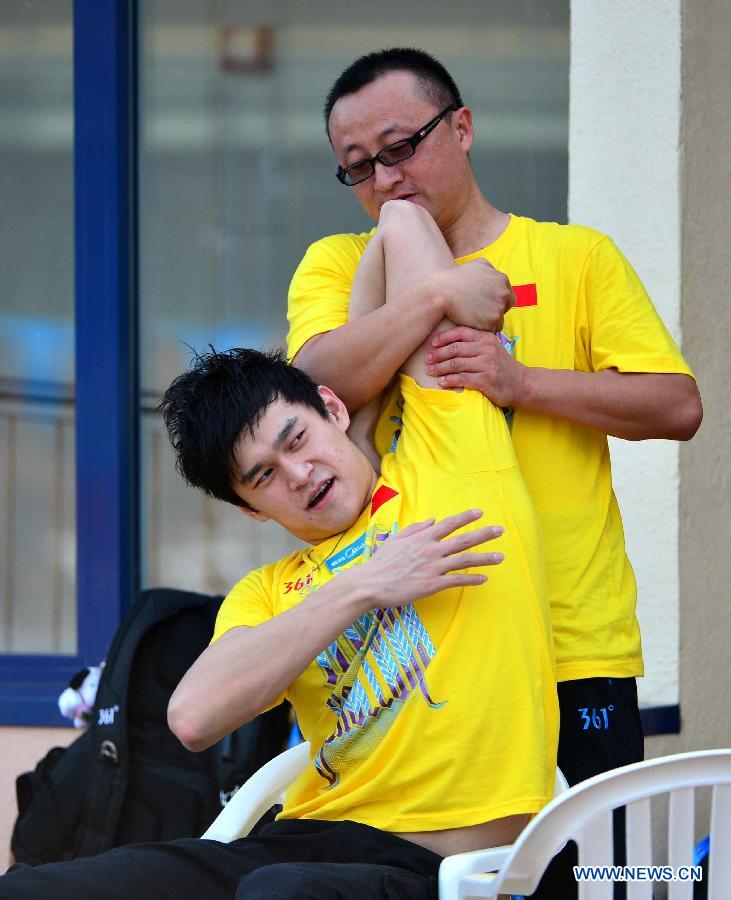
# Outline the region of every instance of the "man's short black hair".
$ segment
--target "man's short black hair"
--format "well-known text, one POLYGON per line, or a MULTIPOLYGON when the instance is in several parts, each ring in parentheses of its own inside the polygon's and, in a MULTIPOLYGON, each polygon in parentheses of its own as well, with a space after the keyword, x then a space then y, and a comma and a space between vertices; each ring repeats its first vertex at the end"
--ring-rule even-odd
POLYGON ((165 393, 159 405, 176 458, 176 468, 188 484, 200 488, 208 495, 245 508, 254 509, 237 496, 231 485, 236 444, 246 431, 253 437, 257 424, 271 403, 279 399, 313 408, 324 418, 328 418, 328 411, 315 383, 303 372, 287 362, 282 351, 261 352, 249 349, 232 349, 219 353, 212 348, 210 352, 196 353, 189 369, 175 379, 165 393))
POLYGON ((450 105, 463 106, 461 94, 453 78, 441 63, 425 51, 414 48, 390 48, 371 52, 357 59, 344 70, 334 83, 326 99, 324 110, 325 124, 329 135, 329 119, 334 105, 342 96, 355 93, 384 75, 394 71, 408 71, 416 76, 425 95, 440 110, 450 105))

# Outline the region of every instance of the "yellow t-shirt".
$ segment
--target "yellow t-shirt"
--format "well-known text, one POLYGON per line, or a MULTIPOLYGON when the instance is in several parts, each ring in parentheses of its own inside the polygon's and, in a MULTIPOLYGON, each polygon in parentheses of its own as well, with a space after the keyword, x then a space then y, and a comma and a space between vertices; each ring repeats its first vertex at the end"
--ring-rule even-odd
MULTIPOLYGON (((637 584, 625 551, 623 527, 612 485, 607 436, 577 423, 516 409, 511 427, 515 450, 542 526, 555 645, 558 681, 603 676, 624 677, 643 674, 640 635, 635 613, 637 584)), ((613 367, 623 372, 692 374, 656 312, 635 272, 609 238, 586 227, 543 223, 512 215, 508 227, 493 244, 457 262, 483 256, 509 277, 519 304, 506 316, 505 334, 515 341, 514 352, 519 362, 531 366, 594 372, 613 367)), ((292 358, 312 336, 338 327, 347 321, 350 286, 370 234, 334 235, 310 246, 292 281, 289 296, 289 353, 292 358)), ((375 434, 380 453, 392 448, 398 396, 394 391, 387 399, 375 434)))
POLYGON ((313 746, 314 762, 288 791, 282 815, 286 818, 350 819, 389 831, 437 830, 470 825, 513 814, 537 812, 552 796, 558 734, 558 712, 549 617, 537 517, 521 477, 503 415, 478 393, 426 390, 402 375, 403 433, 395 453, 387 455, 371 503, 347 532, 249 574, 230 592, 219 613, 213 640, 237 625, 256 626, 292 607, 343 569, 366 561, 382 541, 414 521, 443 516, 477 506, 484 508, 487 521, 505 525, 506 532, 488 547, 505 553, 505 562, 488 570, 489 581, 483 586, 449 590, 402 606, 394 595, 394 607, 362 616, 316 658, 286 691, 304 736, 313 746))

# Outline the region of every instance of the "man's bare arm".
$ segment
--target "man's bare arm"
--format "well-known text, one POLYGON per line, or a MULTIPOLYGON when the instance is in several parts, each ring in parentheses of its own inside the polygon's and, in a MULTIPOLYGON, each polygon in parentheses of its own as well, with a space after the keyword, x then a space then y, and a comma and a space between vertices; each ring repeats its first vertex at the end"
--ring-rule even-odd
POLYGON ((443 317, 443 300, 430 285, 415 285, 413 289, 403 294, 393 302, 329 332, 312 337, 297 354, 293 362, 317 383, 325 384, 338 394, 351 412, 357 410, 384 390, 405 359, 426 339, 443 317))
POLYGON ((682 374, 620 373, 615 368, 593 373, 533 368, 528 370, 522 403, 523 408, 569 419, 615 437, 636 441, 649 439, 690 440, 696 432, 702 420, 702 407, 697 385, 690 376, 682 374))
POLYGON ((593 373, 523 366, 506 353, 495 336, 463 327, 436 334, 432 349, 426 354, 427 372, 438 377, 443 387, 469 387, 480 391, 497 405, 525 409, 574 421, 610 435, 628 440, 660 439, 689 440, 696 432, 702 419, 702 405, 696 382, 686 374, 620 373, 615 368, 593 373))
POLYGON ((448 588, 480 585, 487 579, 484 574, 466 573, 462 570, 501 563, 502 554, 478 552, 474 548, 501 535, 501 527, 486 527, 453 535, 455 531, 481 518, 480 510, 471 510, 434 522, 417 523, 389 538, 367 562, 340 574, 296 606, 259 626, 234 628, 207 648, 185 675, 172 696, 168 711, 169 726, 187 748, 197 751, 206 749, 226 734, 251 719, 276 701, 324 648, 360 616, 374 608, 409 603, 448 588))
POLYGON ((507 278, 483 259, 476 259, 451 270, 434 274, 391 296, 387 304, 334 330, 311 338, 298 352, 294 361, 316 382, 329 386, 341 397, 352 412, 384 390, 404 362, 422 343, 444 318, 486 330, 502 328, 505 313, 514 304, 514 296, 507 278))

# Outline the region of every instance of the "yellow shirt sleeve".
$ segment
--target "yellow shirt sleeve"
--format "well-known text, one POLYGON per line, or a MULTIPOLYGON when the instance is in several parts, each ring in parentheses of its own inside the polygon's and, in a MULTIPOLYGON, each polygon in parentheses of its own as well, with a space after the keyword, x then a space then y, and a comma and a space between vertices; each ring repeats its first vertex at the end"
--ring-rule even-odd
POLYGON ((274 595, 273 574, 274 566, 270 565, 253 571, 236 584, 224 599, 217 616, 211 644, 232 628, 240 626, 248 626, 253 627, 262 624, 274 617, 272 601, 274 595))
POLYGON ((693 375, 670 334, 657 313, 637 274, 610 238, 603 236, 589 252, 581 279, 577 309, 577 356, 581 369, 597 372, 614 367, 621 372, 650 373, 677 373, 693 375))
POLYGON ((373 231, 361 234, 342 234, 323 238, 310 246, 295 273, 291 282, 288 297, 288 311, 289 331, 287 339, 288 357, 293 359, 305 343, 316 335, 333 330, 347 323, 351 288, 359 260, 373 231))
MULTIPOLYGON (((233 628, 241 626, 255 627, 273 618, 274 614, 272 604, 274 595, 277 563, 253 571, 236 584, 223 601, 218 613, 211 644, 233 628)), ((261 712, 265 712, 277 706, 285 700, 285 694, 283 693, 277 697, 261 712)))

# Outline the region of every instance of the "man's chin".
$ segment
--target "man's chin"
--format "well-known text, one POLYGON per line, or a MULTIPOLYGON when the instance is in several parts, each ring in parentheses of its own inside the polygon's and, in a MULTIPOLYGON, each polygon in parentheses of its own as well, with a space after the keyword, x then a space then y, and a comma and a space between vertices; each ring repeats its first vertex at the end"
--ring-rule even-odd
POLYGON ((427 198, 426 198, 421 194, 415 194, 403 199, 407 202, 409 202, 425 210, 432 218, 436 218, 433 210, 427 198))
POLYGON ((344 516, 341 521, 339 517, 320 523, 315 527, 304 528, 300 534, 292 532, 297 538, 311 544, 316 545, 343 533, 349 529, 357 519, 357 514, 349 518, 344 516))
POLYGON ((384 201, 380 205, 378 208, 378 216, 386 203, 391 202, 395 200, 414 203, 414 204, 424 206, 419 194, 414 193, 401 196, 397 196, 384 201))

